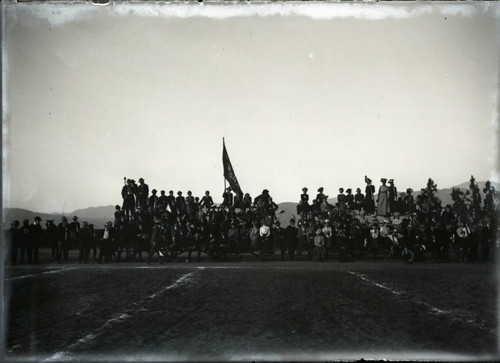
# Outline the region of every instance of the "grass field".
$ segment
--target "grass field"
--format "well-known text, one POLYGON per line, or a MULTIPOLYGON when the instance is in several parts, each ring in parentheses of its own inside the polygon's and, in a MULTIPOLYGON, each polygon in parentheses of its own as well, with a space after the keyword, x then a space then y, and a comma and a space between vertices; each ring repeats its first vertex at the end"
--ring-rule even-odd
POLYGON ((301 360, 414 359, 449 360, 494 359, 498 357, 496 267, 492 265, 423 262, 419 264, 405 265, 400 261, 362 261, 350 263, 331 261, 320 263, 308 261, 282 262, 275 259, 263 262, 248 258, 241 262, 187 264, 180 262, 149 266, 143 263, 100 265, 67 265, 15 266, 6 268, 6 293, 10 296, 7 339, 7 359, 11 361, 40 360, 52 361, 73 360, 153 361, 178 360, 301 360))

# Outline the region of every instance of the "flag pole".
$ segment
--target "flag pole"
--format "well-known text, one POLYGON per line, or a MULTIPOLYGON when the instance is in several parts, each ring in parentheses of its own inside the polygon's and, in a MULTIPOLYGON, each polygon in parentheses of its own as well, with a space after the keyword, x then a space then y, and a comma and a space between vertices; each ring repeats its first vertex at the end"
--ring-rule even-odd
MULTIPOLYGON (((226 190, 226 179, 224 175, 224 171, 223 171, 224 187, 223 194, 226 190)), ((223 147, 225 147, 225 141, 223 136, 223 147)))

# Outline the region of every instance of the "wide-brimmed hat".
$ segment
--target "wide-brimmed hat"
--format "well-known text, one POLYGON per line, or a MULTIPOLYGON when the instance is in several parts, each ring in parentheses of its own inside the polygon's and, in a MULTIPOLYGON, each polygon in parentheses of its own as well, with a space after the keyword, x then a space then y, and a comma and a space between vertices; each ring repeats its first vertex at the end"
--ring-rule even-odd
POLYGON ((387 182, 387 179, 385 178, 381 178, 381 180, 380 181, 384 183, 385 182, 387 182))
POLYGON ((318 187, 318 192, 323 192, 324 190, 323 186, 322 188, 321 186, 319 189, 318 187))
POLYGON ((308 191, 308 188, 304 187, 303 186, 302 191, 308 191))

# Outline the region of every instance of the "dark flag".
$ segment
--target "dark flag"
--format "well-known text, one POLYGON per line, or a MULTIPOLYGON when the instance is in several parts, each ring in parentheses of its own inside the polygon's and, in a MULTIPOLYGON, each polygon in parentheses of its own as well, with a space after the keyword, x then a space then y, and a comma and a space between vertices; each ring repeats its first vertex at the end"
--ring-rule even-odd
POLYGON ((229 184, 233 191, 239 195, 243 194, 235 174, 232 166, 225 146, 224 139, 223 140, 223 153, 222 157, 223 161, 224 176, 225 178, 229 183, 229 184))

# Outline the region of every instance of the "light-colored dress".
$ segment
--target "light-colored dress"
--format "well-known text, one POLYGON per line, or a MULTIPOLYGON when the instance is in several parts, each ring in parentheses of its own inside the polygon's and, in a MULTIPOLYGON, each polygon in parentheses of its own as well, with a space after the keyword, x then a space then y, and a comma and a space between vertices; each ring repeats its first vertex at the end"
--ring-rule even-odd
POLYGON ((377 215, 383 216, 387 215, 389 210, 388 199, 388 189, 386 185, 382 184, 379 189, 378 197, 377 210, 377 215))

